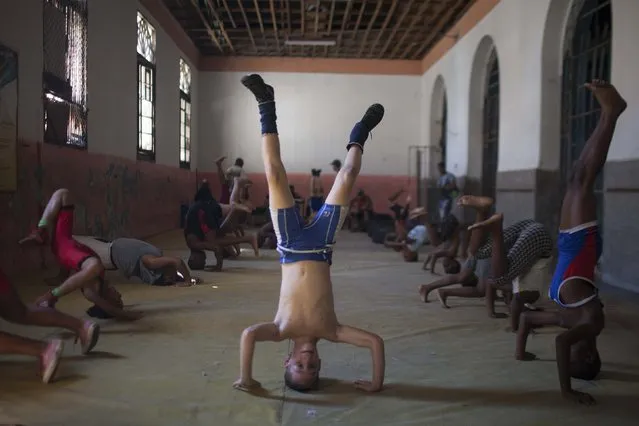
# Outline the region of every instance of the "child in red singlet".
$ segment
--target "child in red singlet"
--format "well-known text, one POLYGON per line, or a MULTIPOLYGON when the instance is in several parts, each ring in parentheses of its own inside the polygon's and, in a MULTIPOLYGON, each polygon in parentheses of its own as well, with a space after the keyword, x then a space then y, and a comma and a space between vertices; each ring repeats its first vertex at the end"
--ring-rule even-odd
POLYGON ((108 286, 104 280, 104 268, 98 255, 85 245, 81 244, 72 237, 74 207, 71 201, 71 195, 67 189, 59 189, 53 194, 48 203, 37 227, 29 236, 20 241, 20 244, 36 243, 41 245, 49 243, 58 262, 63 269, 70 271, 72 275, 59 286, 40 297, 36 302, 37 306, 53 308, 59 298, 81 288, 84 297, 109 316, 125 320, 135 320, 140 318, 142 314, 131 311, 124 311, 120 294, 112 287, 108 286))

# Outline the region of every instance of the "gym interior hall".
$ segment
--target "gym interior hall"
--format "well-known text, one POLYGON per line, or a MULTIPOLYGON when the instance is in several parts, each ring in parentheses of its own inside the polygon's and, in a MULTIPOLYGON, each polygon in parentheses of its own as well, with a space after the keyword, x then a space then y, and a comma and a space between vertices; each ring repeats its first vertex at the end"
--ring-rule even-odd
MULTIPOLYGON (((281 157, 302 210, 310 209, 312 170, 322 170, 318 181, 327 194, 337 177, 334 160, 345 161, 349 132, 370 104, 384 104, 385 117, 367 141, 352 198, 365 194, 369 203, 363 229, 349 220, 337 236, 331 270, 337 318, 375 333, 385 340, 386 366, 384 389, 369 395, 353 388, 352 381, 370 376, 371 362, 367 350, 323 341, 320 389, 304 394, 285 387, 282 367, 291 349, 287 342, 259 344, 255 353, 253 374, 263 387, 256 393, 233 389, 240 367, 240 335, 251 324, 273 320, 282 281, 275 238, 262 238, 259 258, 245 245, 225 261, 221 271, 193 270, 197 285, 155 286, 107 269, 105 280, 122 294, 124 308, 141 312, 138 321, 96 319, 102 333, 94 349, 84 356, 70 331, 2 321, 1 331, 45 342, 61 338, 65 343, 55 379, 44 386, 38 374, 39 360, 0 348, 0 424, 49 425, 284 425, 327 424, 486 425, 635 425, 639 398, 639 295, 637 252, 639 196, 639 94, 637 53, 639 1, 621 0, 0 0, 0 273, 27 307, 50 289, 61 268, 49 247, 26 247, 17 243, 38 226, 51 195, 63 187, 74 197, 73 234, 110 242, 122 238, 141 240, 190 266, 191 257, 184 233, 186 214, 203 183, 217 200, 224 198, 224 173, 250 183, 241 195, 252 211, 245 216, 242 233, 257 233, 268 220, 268 188, 260 140, 260 118, 254 97, 239 82, 246 74, 260 74, 275 90, 281 157), (492 213, 503 213, 505 227, 529 218, 543 225, 557 243, 562 199, 573 178, 575 165, 603 110, 584 84, 595 79, 611 82, 628 104, 618 121, 604 167, 594 186, 597 222, 603 244, 594 275, 607 320, 597 342, 602 368, 595 381, 572 380, 574 389, 593 395, 597 405, 588 408, 562 399, 557 376, 555 343, 560 327, 542 327, 529 336, 528 348, 538 359, 527 363, 514 359, 516 335, 508 331, 509 320, 487 318, 483 298, 450 300, 451 309, 443 309, 434 295, 424 304, 417 289, 446 275, 439 263, 433 272, 421 267, 434 244, 425 244, 412 264, 380 243, 394 230, 388 200, 401 189, 399 200, 424 209, 424 221, 440 226, 441 169, 455 177, 457 194, 492 197, 492 213)), ((77 318, 87 319, 87 298, 78 290, 61 299, 55 308, 77 318)), ((473 213, 467 209, 458 215, 462 258, 469 243, 473 213)), ((549 279, 538 303, 540 311, 557 309, 548 296, 549 279)), ((497 309, 508 315, 507 305, 497 300, 497 309)), ((207 251, 207 264, 216 262, 213 253, 207 251)))

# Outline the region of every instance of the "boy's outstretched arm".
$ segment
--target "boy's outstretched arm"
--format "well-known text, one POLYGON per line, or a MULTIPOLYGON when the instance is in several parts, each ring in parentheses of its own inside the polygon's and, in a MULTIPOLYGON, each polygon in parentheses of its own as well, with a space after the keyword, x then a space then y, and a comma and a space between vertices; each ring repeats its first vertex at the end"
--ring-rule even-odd
POLYGON ((258 324, 249 327, 244 330, 241 337, 240 348, 240 378, 233 384, 234 388, 247 391, 260 386, 260 383, 256 381, 252 378, 252 364, 255 348, 255 342, 268 341, 278 342, 283 340, 277 325, 271 322, 258 324))
POLYGON ((347 343, 356 346, 370 349, 372 357, 373 369, 372 381, 370 382, 359 380, 355 382, 356 388, 370 392, 379 392, 383 387, 385 372, 385 352, 383 339, 377 335, 357 328, 344 325, 339 325, 337 332, 336 341, 339 343, 347 343))
POLYGON ((571 346, 582 340, 592 338, 597 336, 601 329, 595 324, 589 323, 585 323, 576 326, 564 332, 557 336, 555 341, 556 347, 556 358, 559 378, 562 395, 566 398, 585 405, 592 405, 595 401, 590 394, 573 390, 571 384, 570 368, 571 346))

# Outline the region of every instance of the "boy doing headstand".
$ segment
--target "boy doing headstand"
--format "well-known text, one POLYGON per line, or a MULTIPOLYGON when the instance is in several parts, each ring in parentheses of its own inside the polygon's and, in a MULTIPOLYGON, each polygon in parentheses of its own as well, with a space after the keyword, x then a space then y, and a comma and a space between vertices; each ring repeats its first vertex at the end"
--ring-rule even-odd
POLYGON ((335 312, 330 270, 332 259, 332 248, 337 233, 346 217, 350 193, 360 170, 364 144, 371 130, 376 127, 383 118, 384 108, 378 104, 372 105, 352 130, 347 148, 346 158, 325 201, 313 221, 306 226, 289 189, 287 175, 281 159, 276 122, 276 113, 273 88, 265 83, 259 75, 253 74, 242 79, 242 84, 253 93, 259 105, 262 137, 262 153, 269 191, 271 215, 278 243, 282 273, 282 279, 278 309, 273 321, 251 326, 242 333, 240 348, 240 378, 233 384, 236 389, 247 390, 261 386, 252 377, 252 362, 256 342, 292 340, 292 350, 285 362, 285 382, 288 387, 300 391, 317 389, 321 364, 316 343, 321 339, 348 344, 370 349, 373 359, 373 373, 371 381, 355 381, 356 388, 371 392, 380 391, 383 385, 385 366, 384 343, 379 336, 338 322, 335 312))
POLYGON ((582 404, 591 405, 596 401, 588 394, 574 390, 571 385, 571 377, 589 380, 595 379, 601 367, 596 341, 605 324, 603 307, 594 284, 595 267, 602 250, 602 242, 597 223, 594 189, 595 181, 605 164, 617 121, 628 105, 612 84, 599 80, 594 80, 584 86, 594 95, 601 107, 601 113, 597 125, 573 166, 561 209, 557 264, 548 295, 559 307, 558 312, 523 312, 521 316, 517 339, 516 358, 520 360, 534 359, 534 355, 526 352, 527 337, 534 326, 557 325, 568 330, 556 337, 556 356, 561 393, 564 397, 582 404))

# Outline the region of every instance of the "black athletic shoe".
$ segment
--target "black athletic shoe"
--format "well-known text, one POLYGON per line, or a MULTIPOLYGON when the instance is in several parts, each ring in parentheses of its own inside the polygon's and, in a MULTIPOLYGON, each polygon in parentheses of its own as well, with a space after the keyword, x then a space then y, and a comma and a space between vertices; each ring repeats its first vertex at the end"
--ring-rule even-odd
POLYGON ((256 74, 253 74, 245 76, 241 79, 241 83, 252 92, 259 104, 260 103, 264 103, 274 101, 274 90, 272 86, 266 84, 260 75, 256 74))
POLYGON ((371 132, 381 121, 383 117, 385 112, 384 107, 380 104, 374 104, 369 107, 360 121, 371 132))

